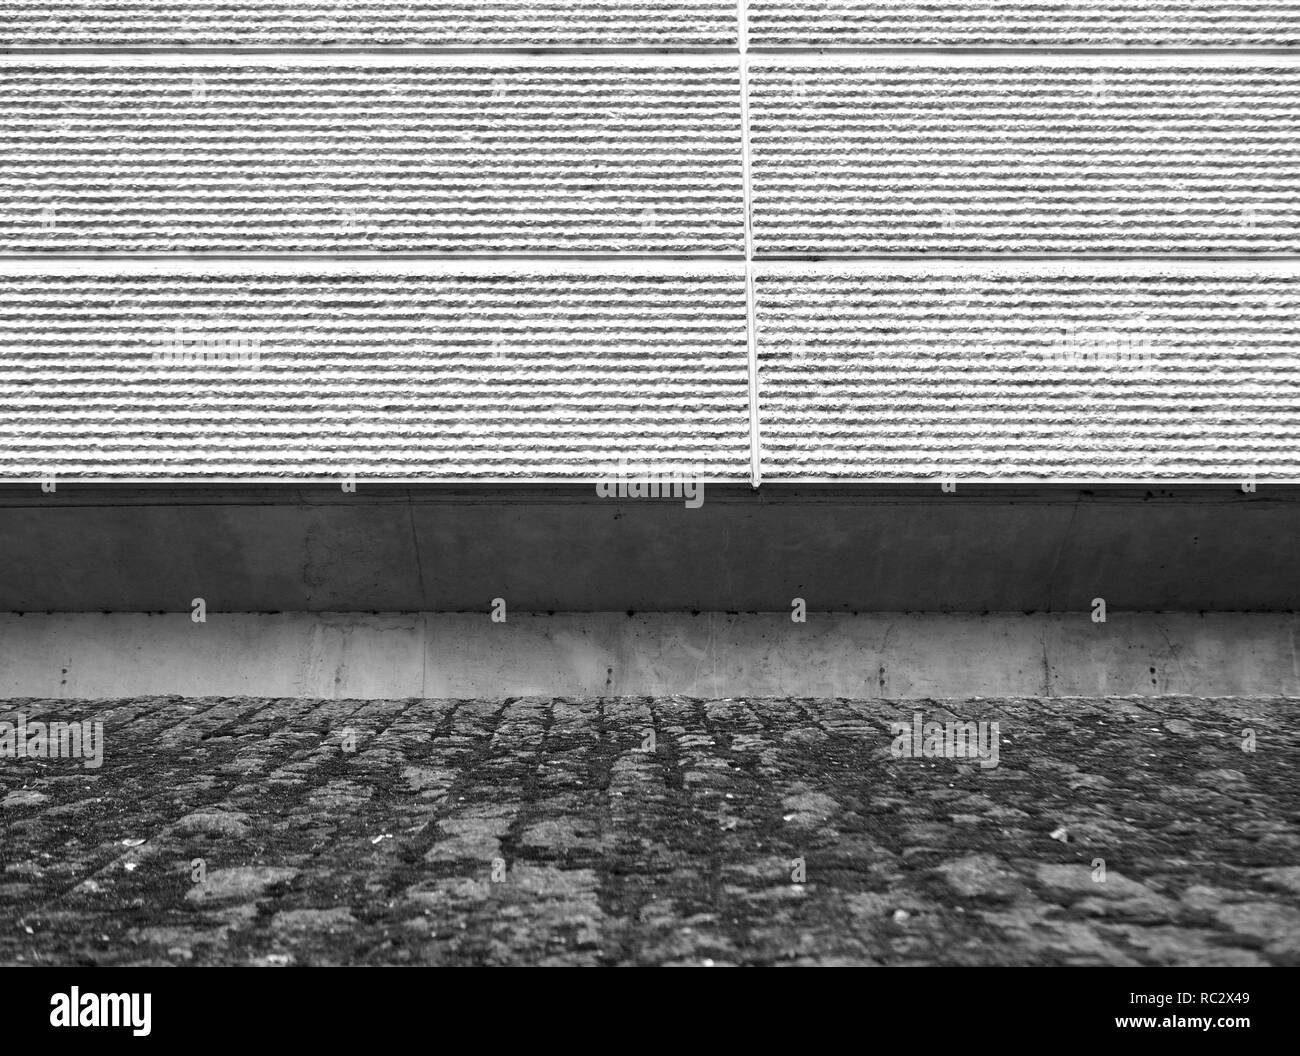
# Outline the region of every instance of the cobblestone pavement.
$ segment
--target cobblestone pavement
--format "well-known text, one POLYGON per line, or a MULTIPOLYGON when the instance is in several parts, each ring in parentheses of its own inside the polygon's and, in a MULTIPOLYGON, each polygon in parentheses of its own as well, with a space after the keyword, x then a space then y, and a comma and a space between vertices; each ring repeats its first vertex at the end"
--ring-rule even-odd
POLYGON ((4 702, 0 721, 86 720, 104 722, 104 765, 94 770, 76 759, 0 758, 0 962, 81 964, 592 963, 1145 964, 1252 965, 1300 964, 1300 700, 1152 698, 913 701, 632 699, 467 701, 164 700, 4 702), (893 757, 891 724, 921 711, 926 721, 999 721, 998 766, 965 759, 893 757))

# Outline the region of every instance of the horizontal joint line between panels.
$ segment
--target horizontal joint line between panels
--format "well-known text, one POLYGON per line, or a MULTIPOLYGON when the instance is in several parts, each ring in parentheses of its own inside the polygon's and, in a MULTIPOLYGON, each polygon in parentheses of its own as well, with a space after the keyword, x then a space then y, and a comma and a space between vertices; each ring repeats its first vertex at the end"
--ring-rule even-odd
MULTIPOLYGON (((182 46, 1 46, 0 57, 135 58, 155 57, 181 60, 227 55, 284 58, 330 56, 420 57, 425 56, 469 57, 636 56, 704 56, 733 57, 737 51, 737 43, 715 45, 565 45, 463 46, 416 45, 316 45, 299 47, 262 45, 182 46)), ((1295 55, 1297 48, 1289 45, 1119 45, 1105 46, 1050 44, 1026 45, 767 45, 751 43, 746 48, 751 55, 824 57, 853 56, 948 56, 952 55, 1025 56, 1043 55, 1082 56, 1110 56, 1295 55)))
MULTIPOLYGON (((206 68, 232 64, 251 67, 328 66, 344 65, 386 67, 417 66, 603 66, 616 60, 629 67, 690 66, 738 69, 738 49, 731 47, 667 49, 610 48, 540 49, 383 49, 316 48, 303 50, 239 48, 131 51, 127 50, 0 49, 0 68, 29 66, 206 68)), ((1053 66, 1135 65, 1140 67, 1200 65, 1227 66, 1300 63, 1300 49, 1284 47, 1201 48, 1191 47, 1147 48, 833 48, 785 49, 750 45, 748 55, 757 70, 770 66, 832 67, 857 66, 863 69, 889 65, 952 66, 1046 65, 1053 66)))
MULTIPOLYGON (((229 275, 237 276, 338 274, 455 276, 460 275, 592 276, 649 275, 718 275, 743 280, 746 263, 742 253, 678 257, 662 255, 631 256, 569 255, 508 256, 334 255, 223 255, 199 256, 130 254, 89 256, 42 254, 26 256, 0 254, 0 276, 229 275)), ((1300 255, 1271 256, 1257 255, 1186 256, 1086 255, 1076 254, 1056 256, 1006 255, 941 256, 937 255, 759 257, 750 262, 756 276, 909 273, 959 274, 971 273, 1115 275, 1184 274, 1211 277, 1232 274, 1300 275, 1300 255)))

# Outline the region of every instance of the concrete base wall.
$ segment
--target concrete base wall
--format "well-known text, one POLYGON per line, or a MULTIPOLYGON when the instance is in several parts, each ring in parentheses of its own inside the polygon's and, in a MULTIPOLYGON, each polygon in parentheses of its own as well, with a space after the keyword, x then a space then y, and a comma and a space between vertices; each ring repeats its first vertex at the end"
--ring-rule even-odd
POLYGON ((200 625, 184 614, 0 615, 0 697, 68 698, 171 695, 335 698, 490 697, 525 695, 625 695, 919 697, 1047 695, 1300 695, 1296 645, 1298 616, 1264 614, 1137 614, 1112 611, 1105 625, 1079 615, 812 614, 803 625, 782 614, 510 614, 503 624, 483 614, 212 614, 200 625))
POLYGON ((1088 612, 1095 596, 1127 611, 1288 611, 1300 609, 1300 488, 1263 485, 1252 495, 1231 487, 958 486, 956 494, 942 494, 937 483, 931 486, 706 488, 704 506, 689 510, 679 501, 600 500, 592 487, 362 487, 353 495, 325 487, 134 488, 66 484, 46 496, 35 486, 0 488, 0 612, 187 612, 194 596, 221 612, 482 612, 499 596, 520 612, 783 612, 797 596, 818 612, 1088 612))

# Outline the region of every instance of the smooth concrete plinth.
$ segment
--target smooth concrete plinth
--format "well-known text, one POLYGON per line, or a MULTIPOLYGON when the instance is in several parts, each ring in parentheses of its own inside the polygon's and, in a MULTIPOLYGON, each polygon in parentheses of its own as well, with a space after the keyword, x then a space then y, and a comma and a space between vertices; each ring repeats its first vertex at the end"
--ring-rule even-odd
POLYGON ((1297 616, 1261 614, 1139 614, 1110 611, 1107 623, 1093 623, 1089 615, 810 614, 806 623, 794 623, 788 614, 529 614, 508 612, 504 623, 493 622, 487 610, 480 614, 417 613, 396 615, 208 613, 205 624, 183 614, 65 614, 0 616, 0 697, 97 698, 159 695, 348 698, 673 695, 894 697, 1189 695, 1299 695, 1300 679, 1296 653, 1297 616))
POLYGON ((47 496, 34 484, 0 488, 0 612, 187 612, 194 596, 223 612, 479 612, 501 596, 518 612, 757 612, 786 610, 796 596, 819 612, 1087 612, 1100 596, 1115 610, 1209 612, 1300 610, 1300 566, 1294 551, 1300 532, 1300 488, 1261 484, 1254 494, 1229 485, 1172 487, 957 484, 956 494, 944 494, 937 483, 927 486, 705 488, 703 507, 688 509, 681 500, 601 500, 593 487, 394 487, 362 483, 352 495, 335 486, 144 487, 64 484, 47 496))

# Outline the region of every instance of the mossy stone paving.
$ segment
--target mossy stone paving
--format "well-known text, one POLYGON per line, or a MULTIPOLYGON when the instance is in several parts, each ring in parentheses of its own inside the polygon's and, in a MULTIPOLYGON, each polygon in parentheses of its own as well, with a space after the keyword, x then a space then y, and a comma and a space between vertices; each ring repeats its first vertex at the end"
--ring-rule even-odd
POLYGON ((88 769, 82 759, 0 758, 0 962, 7 964, 931 964, 1300 965, 1300 699, 1111 698, 888 701, 761 699, 702 700, 675 698, 340 701, 174 698, 102 701, 9 700, 0 705, 0 722, 103 721, 103 766, 88 769), (891 722, 999 722, 998 766, 967 759, 894 756, 891 722))

